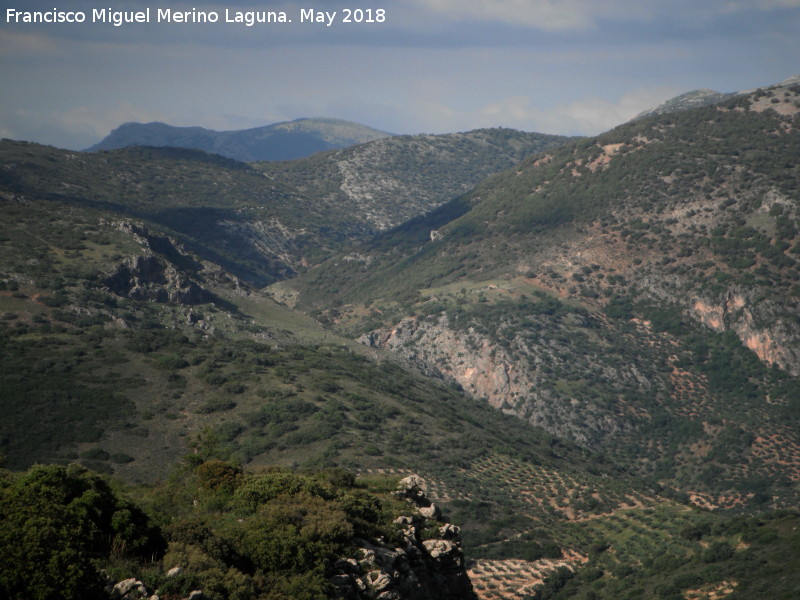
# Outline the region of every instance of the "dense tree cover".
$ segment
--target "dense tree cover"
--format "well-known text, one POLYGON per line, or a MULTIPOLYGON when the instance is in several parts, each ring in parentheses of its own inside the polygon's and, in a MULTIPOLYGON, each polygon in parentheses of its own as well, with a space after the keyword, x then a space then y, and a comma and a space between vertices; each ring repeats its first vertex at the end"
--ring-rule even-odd
POLYGON ((114 489, 107 480, 81 466, 35 466, 23 473, 0 472, 0 597, 16 600, 89 600, 102 597, 106 578, 120 579, 136 577, 165 598, 183 597, 200 588, 209 599, 316 600, 333 595, 327 579, 333 560, 355 553, 353 538, 397 537, 396 528, 390 521, 405 505, 387 496, 380 498, 346 472, 334 470, 306 474, 274 468, 247 474, 234 464, 214 459, 203 461, 193 458, 174 473, 168 482, 123 493, 114 489), (167 571, 179 566, 177 574, 168 577, 167 571))
POLYGON ((161 557, 165 549, 165 541, 160 531, 151 525, 145 513, 133 503, 115 493, 107 482, 99 476, 78 465, 62 466, 36 466, 21 474, 1 473, 0 485, 0 596, 13 599, 51 600, 73 598, 102 598, 103 580, 97 566, 107 560, 151 560, 161 557))

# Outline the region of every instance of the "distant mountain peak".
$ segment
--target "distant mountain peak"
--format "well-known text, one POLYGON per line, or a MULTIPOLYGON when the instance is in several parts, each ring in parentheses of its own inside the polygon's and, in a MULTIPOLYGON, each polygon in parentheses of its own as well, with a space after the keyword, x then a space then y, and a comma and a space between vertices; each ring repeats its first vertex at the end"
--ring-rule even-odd
POLYGON ((779 83, 776 87, 786 87, 800 84, 800 74, 796 74, 779 83))
POLYGON ((107 137, 87 150, 92 151, 111 150, 131 146, 167 146, 202 150, 245 162, 264 161, 278 161, 302 158, 321 151, 343 148, 387 137, 391 134, 356 123, 340 119, 322 118, 302 118, 296 120, 241 130, 217 131, 197 126, 189 127, 178 127, 159 122, 141 123, 127 122, 114 129, 107 137))
POLYGON ((635 119, 681 111, 716 104, 736 94, 730 93, 724 93, 709 89, 699 89, 684 93, 666 101, 660 105, 650 110, 641 113, 635 117, 635 119))
MULTIPOLYGON (((705 88, 687 92, 670 99, 655 108, 645 111, 636 116, 634 120, 646 117, 676 112, 711 105, 718 104, 731 97, 745 95, 754 92, 755 89, 726 93, 705 88)), ((766 89, 789 87, 800 84, 800 74, 792 76, 777 84, 766 86, 766 89)))

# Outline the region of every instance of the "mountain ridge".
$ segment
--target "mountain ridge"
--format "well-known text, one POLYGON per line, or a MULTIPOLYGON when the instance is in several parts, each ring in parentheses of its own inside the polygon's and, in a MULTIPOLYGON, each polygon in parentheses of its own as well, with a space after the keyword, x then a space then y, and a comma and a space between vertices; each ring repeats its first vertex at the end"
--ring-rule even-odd
POLYGON ((132 147, 93 153, 80 153, 11 140, 0 142, 2 159, 15 166, 0 172, 0 181, 17 194, 48 197, 75 204, 104 207, 170 230, 197 253, 255 285, 262 286, 293 275, 352 242, 369 238, 376 230, 447 202, 452 196, 448 188, 467 189, 476 178, 512 165, 522 156, 561 143, 565 138, 500 129, 436 136, 400 136, 388 146, 400 158, 376 160, 385 154, 386 142, 379 140, 340 151, 332 151, 284 163, 245 163, 195 149, 168 147, 132 147), (359 164, 358 195, 343 193, 342 167, 350 161, 359 164), (415 180, 413 202, 394 202, 392 195, 405 177, 415 180), (40 178, 41 169, 49 169, 48 177, 40 178), (429 158, 416 156, 421 148, 429 158), (62 178, 57 185, 51 185, 55 176, 62 178))
MULTIPOLYGON (((750 94, 757 90, 744 90, 736 92, 721 92, 710 89, 704 88, 686 92, 667 100, 658 106, 640 113, 632 120, 659 115, 706 106, 718 104, 733 97, 750 94)), ((767 86, 766 89, 788 88, 800 83, 800 74, 787 78, 779 83, 767 86)))
POLYGON ((566 142, 569 137, 525 132, 504 128, 487 128, 458 133, 399 135, 352 147, 325 152, 308 158, 280 163, 259 163, 254 166, 273 180, 295 188, 307 197, 335 204, 345 211, 361 216, 375 232, 385 231, 430 210, 467 191, 488 175, 512 166, 528 156, 566 142))
POLYGON ((101 141, 85 150, 89 152, 118 149, 130 146, 166 146, 199 149, 244 162, 261 160, 278 161, 300 158, 318 152, 362 143, 393 135, 360 124, 340 119, 318 118, 303 118, 240 130, 218 131, 201 127, 178 127, 159 122, 143 123, 128 122, 120 125, 101 141))

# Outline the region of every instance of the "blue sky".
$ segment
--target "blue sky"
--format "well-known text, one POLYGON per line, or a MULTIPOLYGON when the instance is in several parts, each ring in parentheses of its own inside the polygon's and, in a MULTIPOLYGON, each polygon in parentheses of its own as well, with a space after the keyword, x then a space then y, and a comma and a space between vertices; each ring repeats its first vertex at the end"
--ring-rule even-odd
POLYGON ((78 149, 92 145, 124 121, 162 121, 175 125, 198 125, 216 129, 240 129, 303 117, 334 117, 356 121, 394 133, 439 133, 495 126, 562 134, 594 134, 608 129, 673 96, 699 87, 731 92, 768 85, 800 73, 800 0, 487 0, 221 1, 173 2, 165 0, 81 1, 0 0, 0 136, 78 149), (52 11, 54 7, 62 11, 86 11, 89 21, 93 7, 127 11, 164 8, 210 11, 285 11, 293 23, 263 25, 150 23, 115 26, 108 24, 7 24, 7 9, 52 11), (385 23, 344 24, 341 20, 345 8, 385 9, 385 23), (333 26, 298 22, 301 8, 338 12, 333 26))

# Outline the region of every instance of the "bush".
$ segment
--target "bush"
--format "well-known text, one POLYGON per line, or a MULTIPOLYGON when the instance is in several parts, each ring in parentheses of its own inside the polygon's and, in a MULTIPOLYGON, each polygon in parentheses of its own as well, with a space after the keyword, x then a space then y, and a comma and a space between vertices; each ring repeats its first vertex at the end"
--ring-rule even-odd
POLYGON ((188 362, 180 356, 176 354, 168 354, 157 357, 154 364, 158 369, 162 370, 173 371, 185 368, 189 366, 188 362))
POLYGON ((120 464, 125 464, 135 461, 134 457, 131 456, 123 452, 117 452, 110 455, 110 460, 115 463, 120 464))
POLYGON ((240 468, 230 463, 219 460, 209 460, 200 465, 197 470, 198 481, 203 488, 213 491, 231 494, 239 484, 242 478, 242 472, 240 468))
POLYGON ((121 556, 151 557, 163 555, 164 541, 157 529, 150 526, 143 512, 125 500, 116 496, 102 478, 77 465, 63 466, 35 466, 27 473, 14 477, 8 486, 0 489, 0 559, 0 589, 11 598, 78 598, 91 599, 103 597, 102 578, 94 562, 102 557, 121 556))
POLYGON ((702 560, 707 563, 717 562, 729 558, 733 555, 733 548, 726 542, 719 541, 713 543, 710 547, 705 550, 702 555, 702 560))
POLYGON ((282 495, 295 495, 302 492, 310 496, 326 499, 330 499, 334 496, 332 487, 314 478, 285 471, 276 471, 250 477, 236 491, 234 495, 235 503, 240 507, 251 512, 255 511, 259 505, 266 503, 282 495))
POLYGON ((242 549, 253 561, 256 567, 268 572, 306 573, 314 571, 315 567, 334 557, 353 536, 353 528, 342 509, 318 496, 303 492, 293 497, 282 495, 263 505, 256 514, 238 534, 242 549))
POLYGON ((88 450, 81 453, 81 459, 91 460, 106 461, 110 459, 110 454, 106 451, 100 448, 93 448, 88 450))
POLYGON ((206 401, 197 407, 195 411, 200 414, 208 414, 223 411, 230 410, 236 407, 236 403, 232 399, 221 397, 223 398, 213 398, 206 401))

